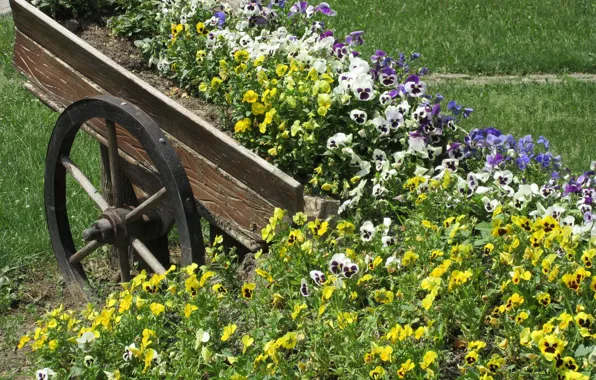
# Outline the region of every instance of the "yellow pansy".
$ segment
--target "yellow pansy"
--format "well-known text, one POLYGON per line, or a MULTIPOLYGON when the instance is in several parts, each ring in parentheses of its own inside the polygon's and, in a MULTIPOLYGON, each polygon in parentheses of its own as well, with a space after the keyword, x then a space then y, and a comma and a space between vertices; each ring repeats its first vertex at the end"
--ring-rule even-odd
POLYGON ((241 340, 241 341, 243 345, 243 349, 242 353, 244 354, 249 346, 250 346, 254 343, 254 339, 249 335, 244 335, 241 340))
POLYGON ((224 327, 223 334, 221 338, 221 341, 227 341, 234 333, 237 329, 237 325, 233 324, 230 324, 224 327))
POLYGON ((249 90, 244 93, 242 101, 245 102, 251 103, 255 103, 259 98, 259 96, 256 92, 252 90, 249 90))
POLYGON ((191 315, 193 311, 198 310, 198 307, 194 305, 190 304, 186 304, 184 308, 184 312, 185 318, 190 318, 191 315))

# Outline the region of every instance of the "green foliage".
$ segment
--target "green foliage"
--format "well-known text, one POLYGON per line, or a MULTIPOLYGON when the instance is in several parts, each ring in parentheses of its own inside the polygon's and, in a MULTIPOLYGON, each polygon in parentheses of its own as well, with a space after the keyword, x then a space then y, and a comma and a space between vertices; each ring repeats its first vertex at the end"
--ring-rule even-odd
POLYGON ((55 371, 58 376, 75 375, 83 379, 122 378, 191 377, 197 375, 229 379, 266 378, 437 378, 452 377, 492 379, 522 376, 541 379, 570 376, 583 380, 595 374, 593 351, 595 277, 587 270, 596 256, 592 243, 569 240, 571 228, 560 225, 551 217, 530 219, 496 210, 488 227, 471 217, 429 205, 432 199, 439 202, 444 189, 432 189, 403 225, 364 226, 358 231, 348 220, 339 220, 334 228, 328 221, 307 221, 304 214, 295 215, 291 226, 281 210, 276 210, 266 231, 272 242, 269 254, 255 254, 256 271, 239 277, 237 256, 222 249, 220 238, 208 252, 209 265, 199 268, 195 264, 178 271, 173 266, 166 274, 149 276, 143 272, 108 298, 101 309, 89 304, 80 314, 59 308, 46 314, 33 331, 21 338, 19 347, 30 346, 39 365, 55 371), (477 235, 477 229, 487 228, 489 234, 477 235), (553 252, 566 251, 563 259, 553 252), (372 228, 370 236, 363 231, 372 228))
POLYGON ((40 10, 57 20, 62 21, 72 19, 81 20, 90 20, 98 22, 102 22, 102 18, 112 13, 113 3, 112 5, 112 0, 32 0, 32 4, 39 8, 40 10))
POLYGON ((5 267, 0 270, 0 314, 4 313, 14 306, 18 302, 19 298, 18 291, 19 291, 19 287, 16 281, 17 279, 11 277, 14 271, 14 268, 5 267))

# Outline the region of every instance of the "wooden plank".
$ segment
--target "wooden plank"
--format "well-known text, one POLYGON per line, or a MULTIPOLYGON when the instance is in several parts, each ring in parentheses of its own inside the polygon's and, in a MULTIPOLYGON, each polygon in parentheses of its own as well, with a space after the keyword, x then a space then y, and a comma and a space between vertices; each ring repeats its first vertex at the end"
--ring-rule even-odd
MULTIPOLYGON (((255 247, 255 242, 261 241, 260 231, 267 223, 268 217, 272 214, 274 206, 262 197, 195 152, 172 136, 167 134, 184 166, 196 199, 202 203, 210 215, 202 215, 212 223, 214 223, 231 235, 237 237, 241 243, 250 248, 255 247)), ((78 99, 99 94, 103 91, 30 39, 17 30, 16 34, 14 63, 28 78, 37 90, 31 89, 45 103, 55 110, 62 109, 78 99)), ((148 169, 153 167, 149 157, 136 140, 122 128, 117 127, 117 136, 120 149, 148 169)), ((107 134, 104 121, 95 120, 89 123, 95 138, 105 145, 107 134)))
POLYGON ((194 114, 117 64, 34 7, 25 0, 10 0, 16 27, 22 32, 53 54, 111 94, 125 99, 140 107, 152 117, 162 129, 186 144, 193 151, 202 155, 236 179, 245 184, 276 206, 284 208, 293 212, 302 210, 304 205, 302 186, 292 178, 243 147, 233 139, 198 116, 194 114))

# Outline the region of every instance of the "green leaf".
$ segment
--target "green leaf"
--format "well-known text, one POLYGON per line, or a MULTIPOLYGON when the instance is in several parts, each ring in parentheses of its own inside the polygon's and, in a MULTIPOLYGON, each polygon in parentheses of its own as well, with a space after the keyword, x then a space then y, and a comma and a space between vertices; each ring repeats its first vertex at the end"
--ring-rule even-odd
POLYGON ((492 226, 491 224, 487 222, 482 222, 484 223, 480 223, 475 226, 475 229, 480 231, 487 230, 489 231, 492 230, 492 226))
POLYGON ((591 346, 587 347, 582 344, 576 349, 574 356, 577 358, 583 357, 589 354, 593 351, 596 346, 591 346))

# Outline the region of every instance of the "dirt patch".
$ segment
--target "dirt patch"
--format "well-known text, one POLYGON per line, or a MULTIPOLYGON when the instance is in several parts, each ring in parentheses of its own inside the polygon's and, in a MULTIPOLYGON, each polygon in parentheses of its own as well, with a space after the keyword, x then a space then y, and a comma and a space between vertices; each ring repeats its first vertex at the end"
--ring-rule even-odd
POLYGON ((18 275, 18 302, 10 309, 0 314, 0 379, 30 379, 36 369, 30 361, 26 354, 27 350, 16 350, 16 346, 21 336, 35 328, 35 322, 44 312, 55 308, 62 304, 65 308, 76 309, 82 306, 81 301, 72 299, 66 291, 60 274, 54 261, 50 260, 34 267, 21 269, 18 275))
POLYGON ((81 38, 123 67, 164 94, 171 98, 190 111, 196 114, 219 128, 224 125, 226 117, 226 108, 211 104, 197 98, 191 96, 184 90, 177 87, 174 82, 166 78, 159 76, 153 69, 149 67, 136 46, 131 41, 118 37, 110 36, 108 29, 97 24, 84 25, 77 34, 81 38))

